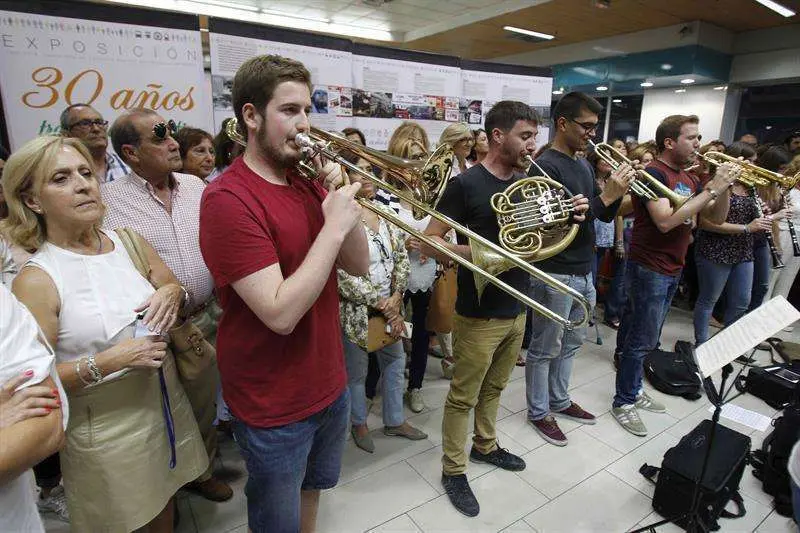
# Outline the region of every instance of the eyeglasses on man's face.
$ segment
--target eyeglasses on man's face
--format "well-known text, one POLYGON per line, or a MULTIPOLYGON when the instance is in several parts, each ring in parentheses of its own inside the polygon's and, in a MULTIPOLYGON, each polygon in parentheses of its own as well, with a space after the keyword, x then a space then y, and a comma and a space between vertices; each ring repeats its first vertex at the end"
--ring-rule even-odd
POLYGON ((75 122, 67 128, 70 130, 77 128, 83 130, 90 130, 94 125, 104 130, 108 125, 108 121, 100 118, 96 119, 85 119, 75 122))
POLYGON ((574 119, 569 120, 573 122, 578 125, 583 129, 586 134, 589 134, 596 131, 599 124, 599 122, 580 122, 574 119))

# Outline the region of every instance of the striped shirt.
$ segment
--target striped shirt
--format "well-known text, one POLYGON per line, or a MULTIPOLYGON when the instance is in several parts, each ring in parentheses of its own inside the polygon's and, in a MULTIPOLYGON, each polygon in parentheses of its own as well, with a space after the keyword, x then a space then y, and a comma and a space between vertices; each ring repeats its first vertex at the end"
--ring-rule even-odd
POLYGON ((194 307, 207 302, 213 292, 213 280, 201 254, 199 243, 199 220, 201 199, 205 183, 194 175, 172 173, 171 204, 171 214, 156 194, 152 185, 132 171, 127 175, 101 186, 102 197, 107 207, 104 227, 111 230, 124 227, 132 228, 147 240, 188 291, 194 307))
POLYGON ((124 176, 131 172, 130 168, 126 165, 118 155, 114 153, 106 153, 106 162, 107 168, 105 176, 100 181, 103 183, 111 182, 124 176))
POLYGON ((376 200, 381 203, 389 207, 395 211, 395 213, 400 213, 400 205, 399 198, 393 194, 389 192, 382 189, 378 188, 376 192, 376 200))

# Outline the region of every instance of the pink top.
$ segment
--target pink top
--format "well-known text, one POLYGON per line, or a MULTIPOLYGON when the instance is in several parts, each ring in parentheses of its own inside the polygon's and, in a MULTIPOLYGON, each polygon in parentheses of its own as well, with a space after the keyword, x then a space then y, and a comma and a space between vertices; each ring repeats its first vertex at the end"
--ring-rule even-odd
POLYGON ((101 185, 102 198, 108 208, 103 226, 109 229, 131 227, 148 241, 190 294, 194 307, 209 300, 213 290, 213 280, 201 254, 199 243, 199 227, 200 205, 205 183, 196 176, 178 173, 172 173, 171 214, 158 197, 150 183, 133 172, 121 178, 101 185))

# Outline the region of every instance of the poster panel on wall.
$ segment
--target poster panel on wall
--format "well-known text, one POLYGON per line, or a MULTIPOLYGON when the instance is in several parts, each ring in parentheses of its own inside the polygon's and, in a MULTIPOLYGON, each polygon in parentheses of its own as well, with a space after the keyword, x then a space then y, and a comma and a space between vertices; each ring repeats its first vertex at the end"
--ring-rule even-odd
POLYGON ((504 100, 514 100, 521 101, 535 108, 545 120, 539 126, 537 145, 544 145, 549 140, 549 119, 552 94, 552 75, 550 69, 462 60, 461 65, 461 97, 459 105, 459 114, 460 120, 467 122, 474 128, 483 126, 486 114, 497 101, 504 100))
POLYGON ((350 41, 329 37, 313 35, 265 26, 247 25, 219 19, 210 19, 210 41, 212 92, 215 126, 220 129, 223 119, 234 116, 232 97, 233 77, 240 66, 248 59, 257 55, 274 54, 294 59, 303 63, 310 72, 313 86, 311 97, 312 110, 311 123, 322 129, 339 131, 352 124, 351 61, 350 41))
MULTIPOLYGON (((37 135, 60 132, 59 115, 69 104, 90 103, 109 123, 126 110, 141 107, 150 108, 179 124, 211 129, 212 124, 203 71, 203 57, 199 30, 194 30, 52 16, 0 10, 0 88, 8 133, 12 150, 37 135)), ((196 17, 184 16, 184 28, 198 27, 196 17)))
POLYGON ((450 124, 459 120, 459 101, 461 77, 458 58, 355 44, 353 59, 353 116, 355 126, 363 131, 370 147, 385 151, 392 133, 403 120, 417 121, 426 131, 432 144, 437 142, 442 131, 450 124))

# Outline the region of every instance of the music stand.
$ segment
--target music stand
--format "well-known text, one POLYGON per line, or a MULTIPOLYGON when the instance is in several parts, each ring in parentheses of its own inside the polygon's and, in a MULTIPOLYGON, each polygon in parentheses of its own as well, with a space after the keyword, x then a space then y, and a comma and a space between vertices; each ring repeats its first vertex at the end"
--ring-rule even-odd
MULTIPOLYGON (((692 348, 692 354, 707 397, 714 407, 708 441, 699 477, 695 480, 690 508, 685 512, 650 524, 628 533, 656 532, 656 528, 667 523, 686 520, 685 530, 689 533, 705 532, 709 531, 700 512, 700 499, 701 489, 706 473, 723 405, 732 399, 727 396, 736 389, 734 379, 726 391, 726 383, 733 370, 732 363, 740 353, 745 353, 794 322, 800 319, 800 313, 781 295, 771 300, 721 331, 697 349, 692 348), (715 372, 721 369, 722 373, 719 389, 715 387, 712 377, 715 372), (731 348, 731 346, 745 347, 744 352, 731 348)), ((745 367, 739 369, 739 375, 745 367)))

